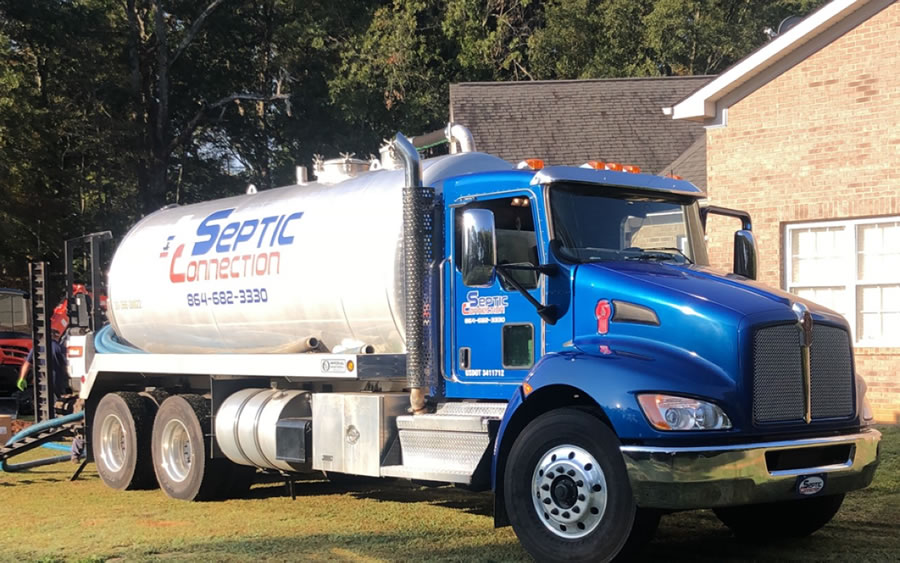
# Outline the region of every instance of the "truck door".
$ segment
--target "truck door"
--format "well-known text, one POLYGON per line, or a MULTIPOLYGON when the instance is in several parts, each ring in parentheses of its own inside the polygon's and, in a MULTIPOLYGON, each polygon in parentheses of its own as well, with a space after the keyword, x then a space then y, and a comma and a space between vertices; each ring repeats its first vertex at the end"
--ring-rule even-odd
MULTIPOLYGON (((540 344, 542 332, 541 320, 534 307, 517 290, 497 276, 489 283, 479 286, 468 286, 464 282, 460 265, 463 258, 463 215, 467 209, 484 209, 493 213, 496 237, 497 265, 513 264, 537 266, 540 262, 534 196, 528 192, 517 194, 482 198, 454 210, 454 230, 452 284, 452 336, 450 346, 453 379, 464 385, 448 384, 448 395, 477 398, 507 398, 528 373, 541 349, 540 344)), ((536 272, 517 270, 512 273, 523 287, 540 302, 540 277, 536 272)))

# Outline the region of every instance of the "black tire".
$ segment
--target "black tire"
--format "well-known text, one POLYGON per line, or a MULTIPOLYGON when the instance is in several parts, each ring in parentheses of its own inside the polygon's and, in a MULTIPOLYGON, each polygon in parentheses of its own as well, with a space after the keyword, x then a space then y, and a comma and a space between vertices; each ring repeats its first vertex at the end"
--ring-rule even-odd
POLYGON ((817 531, 830 522, 839 510, 844 498, 844 494, 833 495, 763 504, 717 508, 713 510, 716 516, 738 537, 759 542, 805 537, 817 531))
MULTIPOLYGON (((638 514, 617 437, 603 422, 584 411, 572 409, 559 409, 545 414, 532 421, 517 438, 510 452, 503 477, 506 509, 515 532, 523 546, 538 561, 610 561, 625 549, 638 514)), ((649 526, 642 520, 640 524, 642 534, 656 525, 649 526)))
POLYGON ((108 486, 117 490, 155 488, 156 484, 154 477, 151 450, 151 436, 156 407, 152 402, 136 393, 128 392, 106 394, 98 404, 94 414, 91 431, 91 444, 95 463, 101 480, 108 486))
POLYGON ((197 395, 173 395, 164 400, 160 406, 153 426, 152 445, 153 468, 160 487, 168 497, 184 500, 210 500, 216 498, 227 472, 226 460, 209 460, 206 437, 209 432, 210 419, 209 412, 209 400, 197 395))

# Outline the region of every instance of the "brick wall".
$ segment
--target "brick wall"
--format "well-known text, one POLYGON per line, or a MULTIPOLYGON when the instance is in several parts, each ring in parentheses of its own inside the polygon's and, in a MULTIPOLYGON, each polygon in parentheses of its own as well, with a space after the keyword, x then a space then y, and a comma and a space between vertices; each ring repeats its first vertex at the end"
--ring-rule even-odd
MULTIPOLYGON (((785 288, 784 260, 782 256, 785 223, 805 221, 900 215, 900 71, 900 5, 895 3, 728 108, 727 126, 707 129, 708 193, 712 204, 748 210, 752 214, 760 255, 760 281, 785 288)), ((880 421, 900 422, 900 348, 858 348, 856 352, 857 371, 867 380, 870 401, 880 421)), ((714 266, 730 271, 734 223, 712 218, 709 227, 710 258, 714 266)))

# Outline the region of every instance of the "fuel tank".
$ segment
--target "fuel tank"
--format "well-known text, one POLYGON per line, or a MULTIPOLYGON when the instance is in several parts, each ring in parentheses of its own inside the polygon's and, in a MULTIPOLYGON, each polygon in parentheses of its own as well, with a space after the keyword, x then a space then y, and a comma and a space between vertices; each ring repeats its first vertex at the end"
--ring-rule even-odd
MULTIPOLYGON (((190 205, 165 208, 144 218, 125 235, 112 260, 108 283, 108 316, 117 335, 139 349, 153 353, 286 353, 305 351, 314 344, 330 350, 363 347, 380 354, 405 352, 402 227, 402 189, 405 182, 403 170, 378 170, 332 185, 309 183, 190 205)), ((439 188, 445 177, 512 168, 510 164, 494 156, 471 152, 444 156, 422 161, 423 185, 439 188)))

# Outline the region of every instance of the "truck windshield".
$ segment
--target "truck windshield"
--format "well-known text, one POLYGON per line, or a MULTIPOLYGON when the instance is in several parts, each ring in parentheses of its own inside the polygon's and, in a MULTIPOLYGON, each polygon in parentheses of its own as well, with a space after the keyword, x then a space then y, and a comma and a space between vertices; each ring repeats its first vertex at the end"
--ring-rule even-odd
POLYGON ((643 260, 708 265, 708 259, 696 200, 671 195, 629 190, 622 188, 564 184, 550 186, 550 203, 555 251, 565 260, 576 262, 587 262, 609 260, 643 260))

